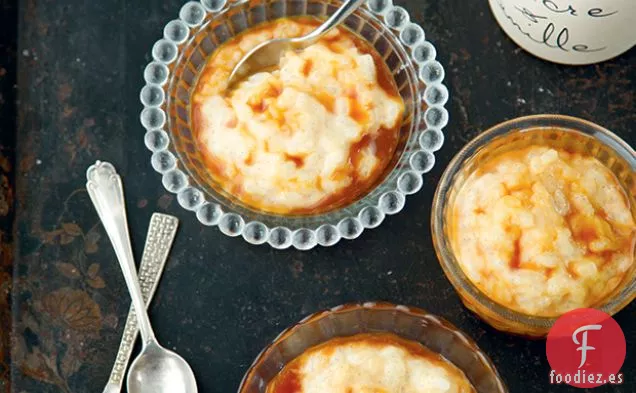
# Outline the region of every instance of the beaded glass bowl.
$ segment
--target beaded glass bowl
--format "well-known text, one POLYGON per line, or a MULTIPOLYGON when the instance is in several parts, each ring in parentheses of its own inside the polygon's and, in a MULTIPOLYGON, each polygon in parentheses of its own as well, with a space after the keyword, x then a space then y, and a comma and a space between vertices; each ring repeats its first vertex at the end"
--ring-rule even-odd
POLYGON ((176 194, 181 207, 194 212, 202 224, 210 226, 218 225, 221 232, 229 236, 241 236, 251 244, 269 243, 274 248, 283 249, 292 246, 301 250, 311 249, 317 245, 328 246, 336 244, 341 238, 352 239, 359 237, 365 228, 376 228, 386 216, 397 213, 403 208, 406 195, 416 193, 423 185, 422 175, 434 166, 434 152, 441 148, 444 139, 442 129, 448 123, 448 113, 444 107, 448 99, 448 89, 442 84, 444 69, 436 59, 436 51, 433 45, 426 41, 423 29, 410 21, 406 9, 392 5, 391 0, 369 0, 345 21, 346 26, 370 43, 383 57, 393 75, 406 107, 406 112, 397 151, 381 183, 361 198, 342 208, 322 214, 303 216, 288 216, 265 213, 246 206, 217 186, 206 169, 191 130, 190 101, 198 76, 210 54, 224 42, 242 31, 263 22, 280 18, 307 15, 326 18, 341 5, 341 0, 272 0, 250 1, 203 0, 187 2, 180 11, 179 18, 169 22, 164 29, 164 37, 156 42, 152 49, 153 60, 144 70, 145 85, 139 94, 142 103, 141 122, 146 130, 145 143, 152 153, 151 164, 162 176, 162 183, 168 191, 176 194))
MULTIPOLYGON (((467 307, 496 329, 506 332, 533 338, 544 338, 558 318, 529 315, 513 310, 493 300, 474 284, 463 271, 453 251, 450 239, 450 215, 457 193, 469 176, 490 158, 500 153, 535 144, 551 146, 593 156, 611 170, 625 191, 632 214, 636 217, 636 151, 613 133, 593 123, 573 117, 558 115, 534 115, 514 119, 499 124, 479 135, 465 146, 453 159, 442 176, 434 197, 431 219, 433 242, 437 255, 445 274, 467 307)), ((636 263, 633 263, 620 284, 602 303, 589 305, 613 316, 636 298, 636 263)))
POLYGON ((237 393, 265 393, 269 383, 288 363, 308 349, 337 337, 344 337, 364 333, 393 333, 403 338, 420 343, 433 352, 442 355, 464 373, 478 393, 507 393, 507 389, 491 361, 479 348, 475 342, 448 322, 438 317, 416 308, 386 303, 364 303, 343 305, 311 315, 284 331, 267 347, 258 356, 246 373, 237 393))

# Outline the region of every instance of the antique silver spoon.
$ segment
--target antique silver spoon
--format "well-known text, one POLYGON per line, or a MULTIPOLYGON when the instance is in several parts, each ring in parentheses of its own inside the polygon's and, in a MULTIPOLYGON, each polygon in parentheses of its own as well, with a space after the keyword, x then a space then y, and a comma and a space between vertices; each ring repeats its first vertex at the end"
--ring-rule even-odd
MULTIPOLYGON (((150 222, 138 274, 140 285, 147 307, 152 299, 157 288, 169 255, 170 250, 178 228, 178 219, 172 216, 155 212, 152 216, 150 222)), ((128 366, 139 331, 136 314, 132 305, 131 305, 123 331, 118 352, 115 359, 108 381, 102 393, 121 393, 123 384, 128 366)))
POLYGON ((150 323, 137 276, 127 223, 127 219, 121 179, 112 164, 98 161, 87 170, 87 190, 114 248, 128 288, 136 314, 142 338, 143 347, 141 352, 133 362, 130 368, 127 379, 127 388, 129 393, 197 393, 197 387, 193 372, 187 362, 177 354, 160 346, 156 339, 150 323))
POLYGON ((234 68, 229 78, 227 88, 230 89, 235 83, 249 75, 263 69, 273 66, 278 65, 283 53, 289 50, 301 50, 313 44, 335 27, 341 23, 362 4, 366 0, 347 0, 342 5, 331 17, 313 31, 305 36, 292 38, 278 38, 266 41, 258 45, 247 53, 234 68))

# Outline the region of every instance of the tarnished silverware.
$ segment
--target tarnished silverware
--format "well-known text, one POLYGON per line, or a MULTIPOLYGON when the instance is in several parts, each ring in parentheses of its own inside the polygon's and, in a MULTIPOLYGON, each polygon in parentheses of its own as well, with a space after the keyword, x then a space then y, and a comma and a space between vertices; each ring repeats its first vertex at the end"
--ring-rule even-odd
MULTIPOLYGON (((154 213, 150 221, 149 227, 138 275, 142 293, 146 306, 150 304, 155 292, 169 254, 171 246, 178 228, 178 219, 173 216, 158 213, 154 213)), ((120 393, 124 379, 126 369, 131 357, 134 344, 139 332, 137 321, 134 309, 131 305, 125 325, 118 352, 108 382, 102 392, 107 393, 120 393)))
POLYGON ((122 181, 112 164, 98 161, 87 170, 87 180, 86 189, 113 246, 133 304, 142 339, 142 349, 130 366, 126 379, 128 393, 197 393, 197 388, 194 374, 188 363, 176 353, 161 346, 155 337, 143 298, 134 260, 129 233, 122 181))

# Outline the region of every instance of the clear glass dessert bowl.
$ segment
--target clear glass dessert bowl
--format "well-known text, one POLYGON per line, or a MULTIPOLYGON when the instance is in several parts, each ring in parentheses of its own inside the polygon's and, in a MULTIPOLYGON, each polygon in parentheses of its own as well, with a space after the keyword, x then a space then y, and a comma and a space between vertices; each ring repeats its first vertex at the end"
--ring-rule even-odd
POLYGON ((434 153, 441 148, 444 138, 442 131, 448 121, 448 113, 444 106, 448 99, 448 90, 442 83, 445 70, 436 59, 436 49, 425 38, 424 29, 410 21, 408 12, 402 7, 392 5, 391 0, 369 0, 345 21, 346 26, 365 40, 383 57, 393 76, 405 106, 405 115, 400 131, 397 150, 381 181, 367 193, 344 207, 314 215, 280 215, 263 212, 248 206, 218 186, 207 169, 192 132, 191 99, 198 77, 210 55, 223 43, 243 31, 264 22, 287 17, 303 16, 328 17, 342 4, 341 0, 274 0, 252 1, 203 0, 187 2, 179 12, 179 18, 169 22, 164 29, 164 37, 156 42, 152 49, 153 60, 144 70, 145 86, 141 89, 140 98, 144 108, 139 119, 146 130, 145 144, 152 153, 151 165, 162 177, 162 182, 166 190, 177 195, 178 204, 194 213, 201 224, 218 227, 227 236, 241 236, 250 244, 268 244, 277 249, 292 247, 306 251, 318 245, 332 246, 342 239, 356 239, 364 230, 378 227, 387 215, 395 214, 403 209, 406 195, 418 192, 423 184, 423 177, 434 165, 434 153))
MULTIPOLYGON (((463 269, 453 248, 453 230, 457 230, 453 220, 453 207, 460 191, 472 174, 481 169, 493 157, 530 146, 545 146, 560 149, 569 153, 580 154, 593 157, 612 173, 624 192, 627 206, 632 216, 636 218, 636 155, 632 147, 611 132, 593 123, 572 117, 557 115, 536 115, 514 119, 497 125, 477 136, 456 155, 443 174, 434 197, 431 222, 433 240, 437 255, 445 274, 458 293, 465 306, 495 328, 510 333, 535 338, 545 337, 559 315, 550 316, 530 315, 496 301, 471 281, 463 269)), ((613 315, 629 304, 636 296, 636 264, 633 254, 631 265, 622 277, 618 285, 599 301, 586 307, 596 308, 613 315)), ((632 255, 634 250, 632 241, 632 255)))
POLYGON ((369 303, 360 304, 348 304, 312 314, 281 333, 278 337, 259 354, 246 373, 238 389, 238 393, 265 393, 269 383, 286 365, 309 349, 332 339, 367 333, 392 333, 402 338, 419 343, 434 353, 439 354, 463 372, 478 393, 502 393, 509 392, 488 356, 479 349, 475 342, 447 321, 417 308, 385 303, 369 303))

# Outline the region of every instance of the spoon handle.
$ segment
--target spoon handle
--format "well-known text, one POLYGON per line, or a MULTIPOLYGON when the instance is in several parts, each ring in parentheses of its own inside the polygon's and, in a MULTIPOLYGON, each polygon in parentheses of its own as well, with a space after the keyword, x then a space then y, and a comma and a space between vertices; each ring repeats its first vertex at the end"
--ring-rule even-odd
POLYGON ((342 5, 330 18, 313 31, 301 39, 304 41, 306 40, 312 43, 318 40, 336 26, 340 24, 360 6, 365 0, 347 0, 342 5))
POLYGON ((114 248, 128 288, 137 317, 142 338, 144 345, 152 341, 156 341, 147 313, 136 271, 129 234, 122 182, 113 165, 107 162, 98 161, 87 169, 87 190, 114 248))
MULTIPOLYGON (((143 296, 147 306, 153 297, 166 263, 178 226, 178 218, 168 215, 154 212, 150 222, 138 274, 143 296)), ((134 307, 130 307, 117 355, 107 384, 102 393, 121 393, 125 374, 133 349, 139 331, 134 307)))

